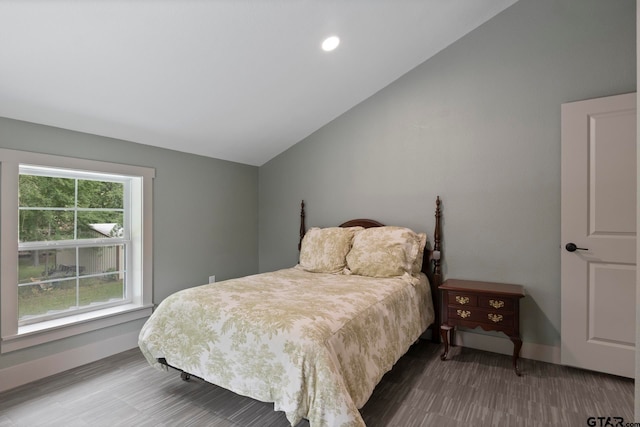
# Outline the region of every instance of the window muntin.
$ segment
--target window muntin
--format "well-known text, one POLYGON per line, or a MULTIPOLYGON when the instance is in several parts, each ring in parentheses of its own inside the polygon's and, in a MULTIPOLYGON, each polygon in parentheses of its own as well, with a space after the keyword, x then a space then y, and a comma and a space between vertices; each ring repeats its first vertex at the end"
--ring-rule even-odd
POLYGON ((72 170, 19 165, 18 295, 18 324, 23 325, 132 302, 130 279, 127 268, 129 255, 131 251, 130 200, 131 177, 72 170))

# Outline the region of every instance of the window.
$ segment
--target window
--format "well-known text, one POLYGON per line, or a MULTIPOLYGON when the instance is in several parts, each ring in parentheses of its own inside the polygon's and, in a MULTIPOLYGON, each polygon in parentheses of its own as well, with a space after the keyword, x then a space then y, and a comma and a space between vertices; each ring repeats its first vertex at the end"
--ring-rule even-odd
POLYGON ((79 311, 89 311, 131 301, 127 275, 127 256, 131 247, 131 233, 129 217, 130 204, 128 198, 133 178, 95 173, 19 165, 18 282, 18 313, 19 325, 31 324, 47 319, 63 317, 79 311))
POLYGON ((0 190, 1 240, 0 314, 2 337, 2 353, 140 318, 151 314, 151 188, 154 169, 0 149, 0 190))

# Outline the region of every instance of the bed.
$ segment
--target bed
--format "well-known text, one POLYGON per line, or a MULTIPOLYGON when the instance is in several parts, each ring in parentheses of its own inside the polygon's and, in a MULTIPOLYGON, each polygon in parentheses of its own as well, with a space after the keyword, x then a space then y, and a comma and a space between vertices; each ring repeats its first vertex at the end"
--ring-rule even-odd
MULTIPOLYGON (((358 409, 364 405, 382 377, 429 327, 439 324, 436 298, 440 277, 440 198, 436 202, 436 224, 432 245, 426 244, 427 236, 403 227, 386 226, 374 220, 362 219, 348 221, 337 227, 305 229, 304 201, 301 207, 300 240, 300 262, 294 267, 196 287, 179 291, 161 302, 140 332, 139 347, 150 364, 159 369, 177 368, 185 380, 192 375, 242 395, 274 404, 274 410, 284 411, 292 426, 306 418, 312 427, 365 425, 358 409)), ((439 336, 436 326, 430 335, 435 342, 439 336)))

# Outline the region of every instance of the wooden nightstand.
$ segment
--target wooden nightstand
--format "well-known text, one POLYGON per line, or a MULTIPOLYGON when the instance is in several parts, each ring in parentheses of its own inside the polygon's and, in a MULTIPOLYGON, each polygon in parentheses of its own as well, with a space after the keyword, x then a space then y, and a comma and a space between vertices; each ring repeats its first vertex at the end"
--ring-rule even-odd
POLYGON ((517 376, 521 375, 517 364, 522 343, 519 330, 519 300, 526 295, 523 286, 510 284, 451 279, 447 279, 440 287, 442 299, 442 313, 441 336, 444 343, 444 350, 440 360, 447 360, 449 345, 449 333, 451 337, 451 342, 455 343, 454 334, 456 325, 471 328, 479 327, 488 331, 499 331, 504 333, 510 338, 514 345, 513 358, 513 366, 517 376))

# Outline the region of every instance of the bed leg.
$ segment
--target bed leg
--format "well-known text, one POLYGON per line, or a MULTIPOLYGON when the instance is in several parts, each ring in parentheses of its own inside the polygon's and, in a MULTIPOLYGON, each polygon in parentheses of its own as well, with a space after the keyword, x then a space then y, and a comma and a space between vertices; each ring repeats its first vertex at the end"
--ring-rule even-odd
POLYGON ((191 377, 191 375, 185 372, 181 372, 181 374, 180 376, 183 381, 189 381, 191 377))

